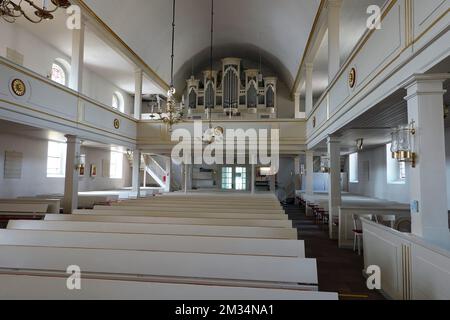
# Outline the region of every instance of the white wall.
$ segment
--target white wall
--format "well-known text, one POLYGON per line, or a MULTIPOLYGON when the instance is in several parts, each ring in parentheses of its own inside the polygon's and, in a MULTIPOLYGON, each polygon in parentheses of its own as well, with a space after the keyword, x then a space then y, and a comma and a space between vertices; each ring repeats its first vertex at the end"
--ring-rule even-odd
MULTIPOLYGON (((64 178, 47 178, 47 159, 48 141, 6 134, 0 134, 0 198, 8 198, 22 196, 32 196, 40 194, 59 193, 64 193, 64 178), (4 179, 4 167, 5 151, 14 151, 23 153, 22 178, 17 180, 4 179)), ((110 155, 108 150, 88 148, 82 148, 82 153, 86 154, 87 160, 86 176, 80 179, 79 187, 81 191, 108 190, 131 186, 131 169, 125 156, 124 158, 124 175, 122 180, 111 179, 102 177, 102 159, 109 159, 110 155), (98 178, 89 178, 89 168, 90 164, 97 164, 98 178)))
MULTIPOLYGON (((70 63, 71 58, 49 44, 45 43, 29 32, 16 24, 10 24, 0 20, 0 56, 6 57, 7 48, 14 49, 24 56, 24 64, 23 66, 45 77, 49 77, 53 63, 57 58, 61 58, 70 63)), ((134 98, 130 95, 99 75, 85 68, 83 79, 83 88, 82 93, 91 98, 111 107, 113 93, 117 91, 123 95, 125 102, 125 113, 129 114, 133 111, 134 98)))
POLYGON ((358 183, 349 183, 349 192, 375 198, 384 199, 390 201, 394 201, 402 203, 409 203, 409 188, 408 177, 405 184, 387 184, 386 157, 386 147, 377 147, 379 148, 364 151, 359 153, 358 160, 358 183))
MULTIPOLYGON (((384 147, 374 149, 359 153, 359 184, 349 183, 349 192, 382 199, 404 203, 410 203, 409 195, 408 170, 410 170, 407 164, 407 180, 404 185, 392 184, 387 184, 386 161, 386 148, 384 147), (365 171, 364 173, 363 163, 365 161, 369 161, 369 177, 365 171)), ((439 196, 447 196, 448 208, 450 211, 450 128, 446 128, 446 138, 447 186, 447 194, 439 196)))

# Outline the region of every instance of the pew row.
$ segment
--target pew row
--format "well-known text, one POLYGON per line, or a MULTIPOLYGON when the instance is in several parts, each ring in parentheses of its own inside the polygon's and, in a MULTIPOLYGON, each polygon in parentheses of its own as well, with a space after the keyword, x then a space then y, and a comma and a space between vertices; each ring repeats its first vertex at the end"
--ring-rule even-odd
POLYGON ((153 234, 180 235, 193 236, 208 236, 231 237, 253 238, 276 239, 286 239, 297 240, 297 230, 292 228, 267 228, 261 227, 221 226, 204 226, 182 225, 152 224, 122 223, 98 222, 59 221, 27 221, 17 220, 8 222, 8 229, 25 230, 42 230, 65 231, 78 231, 93 232, 116 233, 153 234))
POLYGON ((188 225, 200 225, 223 226, 236 226, 259 227, 288 228, 292 228, 293 226, 291 221, 287 220, 268 220, 246 219, 226 219, 204 218, 183 218, 161 217, 144 217, 122 216, 98 216, 86 214, 58 215, 52 214, 50 215, 46 215, 44 220, 49 221, 73 221, 96 222, 107 222, 130 223, 155 224, 165 224, 188 225))
POLYGON ((48 209, 48 204, 40 203, 23 203, 9 202, 7 203, 0 203, 0 211, 1 213, 10 214, 15 214, 20 213, 25 214, 46 214, 48 209))
POLYGON ((210 213, 208 212, 225 213, 262 214, 285 214, 283 210, 279 209, 254 209, 256 208, 248 209, 230 209, 219 207, 215 207, 213 210, 211 207, 199 208, 192 208, 188 206, 182 207, 167 207, 163 205, 159 206, 152 205, 136 206, 123 206, 120 204, 108 206, 100 205, 93 206, 95 210, 122 210, 145 211, 159 211, 182 212, 203 212, 210 213))
POLYGON ((83 215, 90 215, 121 216, 125 216, 129 217, 133 216, 140 217, 162 217, 185 218, 203 218, 226 219, 249 219, 253 220, 257 219, 264 220, 288 220, 288 215, 262 214, 219 213, 212 212, 210 213, 200 212, 174 212, 162 210, 152 210, 150 207, 147 211, 141 210, 137 211, 128 209, 123 211, 119 210, 108 210, 107 206, 106 208, 90 210, 74 210, 74 214, 83 215))
POLYGON ((57 199, 43 199, 24 197, 18 197, 20 198, 12 199, 0 199, 0 204, 8 203, 13 204, 46 204, 48 205, 46 213, 60 214, 61 204, 61 200, 57 199))
POLYGON ((112 279, 103 279, 89 275, 83 275, 82 282, 82 290, 67 290, 65 283, 67 279, 67 274, 36 275, 32 273, 6 274, 0 272, 0 299, 16 300, 33 300, 37 299, 44 300, 163 300, 248 300, 252 301, 259 300, 338 300, 338 295, 334 293, 326 293, 309 291, 260 288, 221 286, 212 286, 189 284, 152 282, 144 281, 131 281, 112 279))
POLYGON ((219 285, 226 284, 284 289, 293 288, 316 291, 318 282, 316 259, 285 257, 257 256, 187 253, 173 252, 160 252, 75 248, 12 246, 0 246, 0 269, 23 271, 36 270, 59 272, 65 272, 69 266, 78 265, 83 273, 90 273, 118 275, 131 279, 144 278, 149 280, 168 279, 207 285, 219 285))
POLYGON ((52 247, 56 244, 60 247, 106 249, 112 249, 146 251, 183 252, 226 254, 294 257, 305 258, 305 246, 303 241, 297 240, 230 238, 192 236, 162 235, 140 234, 97 233, 87 232, 70 232, 35 230, 0 230, 0 245, 34 246, 43 247, 52 247))
POLYGON ((268 209, 283 209, 279 203, 261 203, 257 202, 253 203, 233 202, 228 201, 224 202, 215 202, 207 201, 195 202, 195 199, 186 200, 180 201, 173 201, 169 199, 164 201, 158 200, 144 199, 146 200, 131 200, 121 201, 112 205, 118 205, 122 206, 124 205, 147 206, 153 205, 156 206, 178 207, 205 208, 211 208, 211 206, 218 206, 226 208, 247 209, 255 208, 268 209))

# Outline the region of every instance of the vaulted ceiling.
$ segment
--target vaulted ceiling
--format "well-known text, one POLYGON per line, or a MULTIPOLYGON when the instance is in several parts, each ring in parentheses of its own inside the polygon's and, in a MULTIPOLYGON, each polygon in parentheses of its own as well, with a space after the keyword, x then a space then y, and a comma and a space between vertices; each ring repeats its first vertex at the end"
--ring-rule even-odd
MULTIPOLYGON (((266 0, 215 0, 215 56, 219 59, 228 55, 241 56, 251 60, 259 60, 259 52, 265 64, 277 71, 279 77, 291 88, 296 77, 312 26, 320 4, 320 0, 284 0, 280 1, 266 0)), ((165 81, 170 82, 171 11, 173 1, 165 0, 83 0, 91 8, 99 18, 103 21, 165 81)), ((182 86, 192 67, 192 60, 197 65, 202 65, 208 57, 210 30, 210 0, 177 0, 175 62, 176 84, 182 86)))

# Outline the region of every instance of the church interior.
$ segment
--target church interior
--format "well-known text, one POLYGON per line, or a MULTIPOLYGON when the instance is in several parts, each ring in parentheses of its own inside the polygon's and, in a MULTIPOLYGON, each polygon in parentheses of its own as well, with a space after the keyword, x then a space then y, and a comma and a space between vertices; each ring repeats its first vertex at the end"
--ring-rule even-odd
POLYGON ((450 0, 143 0, 0 0, 0 300, 243 300, 450 300, 450 0))

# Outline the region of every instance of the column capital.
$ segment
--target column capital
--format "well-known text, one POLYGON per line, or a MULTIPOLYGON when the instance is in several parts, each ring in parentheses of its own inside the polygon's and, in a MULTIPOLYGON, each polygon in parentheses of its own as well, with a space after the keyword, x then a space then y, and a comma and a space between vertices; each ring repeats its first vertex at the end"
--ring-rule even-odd
POLYGON ((327 139, 327 143, 330 144, 339 144, 341 142, 339 138, 335 136, 328 136, 327 139))
POLYGON ((416 74, 411 77, 402 85, 407 91, 408 95, 404 98, 408 100, 414 97, 418 94, 443 94, 446 92, 443 88, 443 84, 446 80, 450 79, 450 74, 446 73, 441 74, 416 74))
POLYGON ((81 143, 81 139, 77 136, 76 135, 72 135, 66 134, 68 135, 65 135, 66 140, 67 138, 67 143, 81 143))

